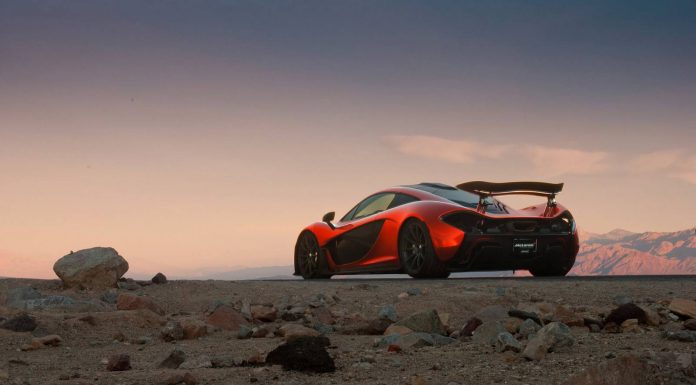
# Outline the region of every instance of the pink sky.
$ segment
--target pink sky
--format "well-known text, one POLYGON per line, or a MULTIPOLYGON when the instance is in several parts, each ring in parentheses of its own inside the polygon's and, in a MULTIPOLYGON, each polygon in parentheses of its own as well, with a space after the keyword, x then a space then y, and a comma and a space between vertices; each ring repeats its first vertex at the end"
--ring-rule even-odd
MULTIPOLYGON (((387 186, 432 181, 453 184, 478 179, 498 181, 533 179, 567 183, 560 200, 573 211, 581 228, 599 233, 613 229, 672 231, 693 227, 696 214, 696 89, 693 71, 693 45, 674 40, 666 47, 655 33, 645 46, 622 45, 618 53, 608 49, 623 42, 620 33, 565 44, 546 40, 547 46, 537 46, 537 38, 548 39, 535 24, 509 33, 484 26, 470 37, 451 37, 460 25, 443 14, 414 27, 386 8, 387 21, 403 33, 386 34, 379 21, 348 9, 348 18, 367 18, 356 25, 384 32, 376 40, 364 31, 330 29, 336 24, 298 25, 283 19, 283 12, 253 9, 261 26, 229 23, 198 9, 181 25, 173 9, 122 10, 119 18, 95 5, 84 8, 62 4, 35 10, 10 2, 0 20, 0 276, 52 277, 52 263, 69 251, 96 246, 114 246, 130 263, 132 272, 196 276, 199 272, 244 266, 291 265, 294 241, 302 227, 333 210, 340 216, 366 195, 387 186), (290 23, 275 31, 273 26, 279 20, 290 23), (642 61, 633 60, 638 53, 646 55, 642 61)), ((580 27, 597 19, 580 12, 570 15, 580 27)), ((543 25, 575 37, 569 27, 549 21, 543 25)), ((668 23, 651 26, 667 34, 668 23)))

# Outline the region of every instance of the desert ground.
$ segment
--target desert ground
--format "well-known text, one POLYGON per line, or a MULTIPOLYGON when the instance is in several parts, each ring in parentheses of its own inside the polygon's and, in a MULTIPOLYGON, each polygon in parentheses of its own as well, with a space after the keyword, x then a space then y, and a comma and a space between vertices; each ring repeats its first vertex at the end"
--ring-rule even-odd
POLYGON ((98 290, 64 289, 60 280, 1 279, 0 289, 0 384, 249 384, 550 384, 631 383, 630 376, 637 374, 646 381, 653 376, 666 384, 695 384, 694 361, 696 350, 689 307, 696 298, 696 279, 692 276, 653 277, 479 278, 436 280, 393 279, 337 279, 314 281, 170 281, 160 284, 121 279, 118 288, 98 290), (329 341, 326 350, 335 363, 334 371, 292 370, 263 362, 267 354, 297 334, 316 334, 325 335, 329 341), (441 325, 446 329, 437 339, 383 340, 383 333, 409 333, 390 324, 435 309, 437 328, 441 325), (523 319, 530 317, 545 325, 559 321, 569 326, 565 343, 549 342, 538 356, 530 357, 527 347, 539 333, 537 326, 530 335, 522 330, 523 319), (645 312, 616 324, 608 321, 611 311, 626 303, 645 312), (514 337, 511 345, 496 340, 497 330, 488 338, 491 323, 500 326, 514 337), (120 368, 112 362, 117 355, 128 355, 130 365, 120 368), (35 322, 33 331, 22 331, 21 319, 25 315, 35 322), (474 316, 483 323, 469 337, 465 326, 471 329, 474 316), (598 382, 600 377, 615 376, 616 382, 598 382), (163 363, 177 348, 179 357, 163 363), (282 330, 292 323, 306 328, 282 330), (510 316, 510 310, 518 310, 521 315, 510 316))

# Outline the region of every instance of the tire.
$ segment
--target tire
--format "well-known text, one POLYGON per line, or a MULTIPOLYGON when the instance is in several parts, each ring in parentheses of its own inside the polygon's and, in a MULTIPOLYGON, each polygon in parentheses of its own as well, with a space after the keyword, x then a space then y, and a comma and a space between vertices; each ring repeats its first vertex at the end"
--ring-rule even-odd
POLYGON ((576 255, 566 255, 559 257, 544 260, 536 266, 529 269, 531 274, 536 277, 558 277, 565 276, 572 268, 575 262, 576 255))
POLYGON ((331 275, 325 273, 326 269, 326 260, 320 247, 316 237, 311 231, 304 231, 298 238, 295 248, 295 270, 305 279, 329 279, 331 275))
POLYGON ((447 278, 450 273, 442 263, 437 258, 427 226, 422 222, 416 219, 409 219, 403 224, 399 233, 398 248, 399 258, 404 272, 414 278, 447 278))

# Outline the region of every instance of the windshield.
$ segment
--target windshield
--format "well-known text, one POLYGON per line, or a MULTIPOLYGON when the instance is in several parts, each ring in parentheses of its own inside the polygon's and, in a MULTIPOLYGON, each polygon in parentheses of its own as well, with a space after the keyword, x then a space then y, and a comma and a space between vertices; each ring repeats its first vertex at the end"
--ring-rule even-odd
MULTIPOLYGON (((479 202, 479 195, 448 186, 438 187, 421 184, 417 185, 409 186, 408 187, 416 188, 439 196, 466 207, 476 209, 479 202)), ((486 211, 490 213, 504 213, 504 206, 497 200, 491 197, 487 197, 484 201, 487 204, 486 211)))

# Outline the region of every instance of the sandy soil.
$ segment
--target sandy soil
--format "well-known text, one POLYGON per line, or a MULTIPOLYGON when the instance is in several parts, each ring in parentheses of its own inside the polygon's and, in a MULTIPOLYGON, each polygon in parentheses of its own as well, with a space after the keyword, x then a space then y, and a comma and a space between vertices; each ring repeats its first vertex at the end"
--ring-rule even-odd
MULTIPOLYGON (((501 305, 506 308, 532 306, 539 303, 562 304, 581 316, 598 318, 609 313, 617 296, 629 296, 636 304, 658 308, 674 297, 696 299, 696 280, 692 277, 617 277, 613 278, 571 278, 557 279, 513 278, 497 279, 401 280, 255 281, 177 281, 116 292, 142 295, 153 299, 166 313, 162 320, 196 317, 201 319, 219 303, 229 303, 239 309, 243 302, 273 304, 277 307, 294 304, 304 306, 316 301, 319 294, 331 299, 326 306, 335 315, 338 329, 360 318, 373 319, 384 305, 393 304, 400 318, 431 307, 450 316, 449 327, 458 331, 478 310, 491 305, 501 305), (398 296, 410 289, 421 290, 418 295, 398 296)), ((328 334, 332 345, 328 349, 338 368, 334 373, 310 374, 283 370, 278 366, 189 369, 201 384, 431 384, 560 384, 572 375, 617 355, 649 351, 696 352, 696 344, 661 338, 662 330, 680 330, 682 322, 663 319, 663 326, 642 326, 640 333, 591 333, 587 327, 574 327, 572 332, 577 341, 574 346, 549 354, 540 361, 527 361, 518 353, 497 353, 493 347, 483 345, 466 338, 447 346, 410 349, 397 353, 374 347, 372 342, 379 336, 328 334)), ((0 329, 0 374, 0 384, 153 384, 183 369, 158 369, 157 365, 177 346, 192 360, 202 356, 231 356, 244 359, 258 351, 263 355, 282 343, 281 337, 238 339, 235 331, 212 330, 200 339, 165 342, 158 337, 162 326, 136 320, 114 318, 110 321, 85 322, 78 319, 97 311, 68 308, 29 311, 39 324, 34 332, 14 332, 0 329), (60 346, 28 351, 20 350, 35 337, 56 333, 64 340, 60 346), (131 356, 132 370, 111 373, 105 369, 105 359, 117 353, 127 353, 131 356), (134 343, 140 337, 151 337, 146 344, 134 343), (113 339, 119 332, 126 338, 120 342, 113 339)), ((104 292, 62 290, 60 281, 0 279, 0 305, 11 289, 21 286, 32 286, 45 295, 59 295, 97 302, 104 292)), ((0 307, 0 316, 8 318, 18 314, 18 310, 0 307)), ((100 303, 106 313, 118 313, 113 304, 100 303)), ((277 319, 278 326, 289 322, 277 319)))

